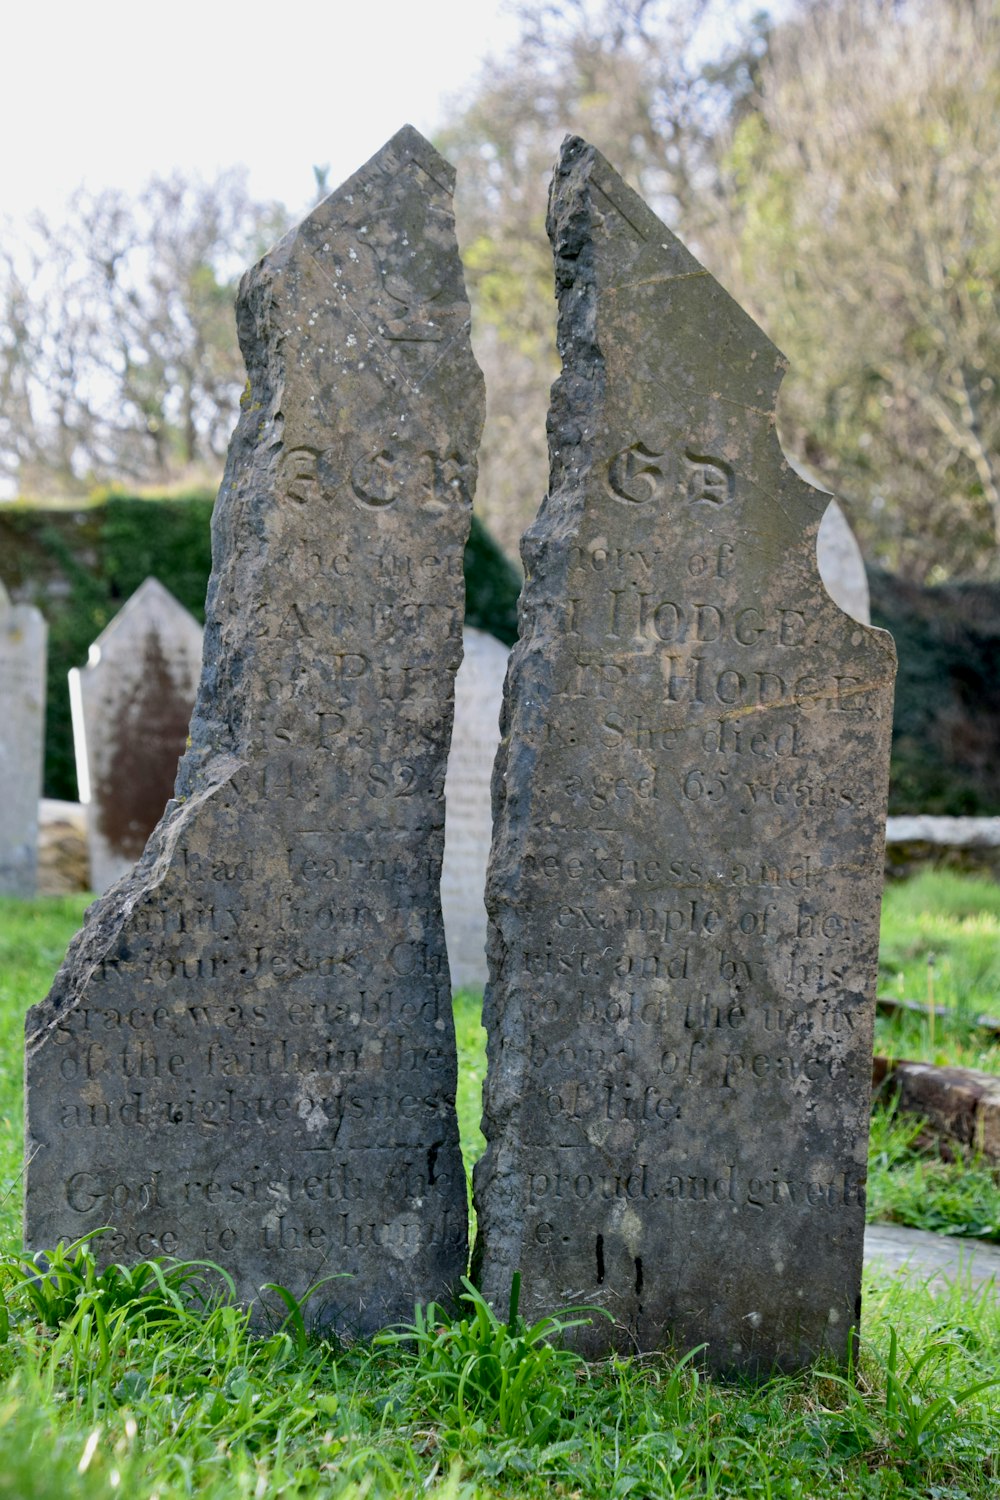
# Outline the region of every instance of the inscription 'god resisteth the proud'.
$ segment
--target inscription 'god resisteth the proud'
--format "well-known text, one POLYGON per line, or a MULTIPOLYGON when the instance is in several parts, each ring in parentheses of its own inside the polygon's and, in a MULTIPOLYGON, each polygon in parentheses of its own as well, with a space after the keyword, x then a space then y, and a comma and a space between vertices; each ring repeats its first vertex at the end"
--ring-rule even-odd
POLYGON ((773 434, 773 408, 783 363, 773 346, 591 147, 566 143, 549 207, 559 294, 563 374, 552 395, 550 492, 526 538, 522 636, 511 661, 495 787, 497 814, 486 903, 491 917, 486 1152, 476 1176, 483 1290, 500 1307, 519 1269, 528 1318, 569 1301, 602 1304, 613 1316, 574 1335, 587 1353, 702 1344, 717 1369, 793 1368, 828 1350, 843 1357, 858 1317, 875 965, 894 656, 890 639, 847 618, 827 596, 816 570, 816 535, 827 500, 791 473, 773 434))
POLYGON ((202 684, 173 800, 134 872, 95 907, 47 998, 28 1018, 27 1244, 37 1249, 111 1225, 96 1247, 106 1260, 160 1254, 220 1259, 248 1304, 272 1281, 302 1296, 315 1281, 337 1274, 307 1306, 313 1320, 364 1333, 411 1314, 414 1302, 443 1297, 466 1269, 467 1203, 454 1106, 456 1060, 439 893, 444 821, 443 788, 464 607, 463 562, 483 405, 454 233, 451 168, 407 127, 243 278, 237 318, 250 378, 215 515, 202 684))

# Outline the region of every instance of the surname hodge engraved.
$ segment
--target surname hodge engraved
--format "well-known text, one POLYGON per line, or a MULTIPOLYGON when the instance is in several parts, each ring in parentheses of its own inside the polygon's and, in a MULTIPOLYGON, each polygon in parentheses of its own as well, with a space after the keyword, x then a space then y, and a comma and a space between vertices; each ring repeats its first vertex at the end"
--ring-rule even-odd
POLYGON ((524 543, 526 582, 521 639, 512 661, 495 784, 497 815, 487 899, 491 920, 486 1154, 476 1175, 484 1290, 501 1305, 519 1268, 529 1316, 569 1300, 601 1303, 615 1319, 578 1336, 588 1352, 707 1343, 710 1364, 739 1369, 793 1368, 826 1349, 843 1356, 858 1317, 874 982, 894 653, 890 639, 842 615, 816 573, 816 534, 826 501, 787 469, 771 420, 783 362, 767 339, 589 146, 566 144, 549 208, 558 279, 563 374, 552 395, 550 492, 524 543))
POLYGON ((443 1296, 466 1267, 466 1193, 454 1107, 456 1061, 439 893, 444 821, 443 786, 464 603, 463 559, 482 416, 481 378, 473 361, 451 207, 452 169, 407 127, 243 279, 237 316, 250 379, 216 512, 202 683, 175 797, 134 872, 93 910, 47 1000, 29 1016, 27 1243, 34 1249, 111 1225, 98 1244, 104 1257, 211 1256, 228 1266, 247 1302, 272 1280, 300 1295, 319 1278, 337 1276, 307 1305, 312 1318, 362 1333, 411 1313, 414 1301, 443 1296))

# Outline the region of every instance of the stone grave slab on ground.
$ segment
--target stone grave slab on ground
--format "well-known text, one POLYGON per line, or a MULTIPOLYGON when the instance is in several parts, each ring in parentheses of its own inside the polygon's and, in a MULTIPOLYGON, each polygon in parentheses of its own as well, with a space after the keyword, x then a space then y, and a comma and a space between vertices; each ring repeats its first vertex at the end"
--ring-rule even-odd
POLYGON ((484 405, 454 232, 451 167, 407 126, 243 278, 237 320, 250 380, 213 521, 214 568, 208 595, 203 677, 176 794, 135 871, 94 907, 48 997, 28 1018, 26 1239, 32 1249, 113 1224, 101 1247, 105 1259, 162 1253, 219 1258, 249 1303, 267 1281, 301 1295, 320 1278, 335 1276, 307 1305, 309 1320, 364 1333, 412 1314, 414 1301, 444 1297, 466 1266, 466 1190, 454 1106, 456 1059, 439 891, 444 825, 443 788, 464 605, 463 561, 484 405))
POLYGON ((46 624, 40 611, 29 604, 12 605, 5 589, 0 584, 0 788, 0 894, 29 897, 35 894, 37 874, 38 804, 41 791, 46 671, 46 624))
POLYGON ((101 893, 134 866, 173 793, 178 763, 184 751, 201 670, 202 630, 196 620, 155 577, 147 578, 91 645, 87 666, 69 671, 69 682, 80 801, 86 806, 91 889, 101 893))
POLYGON ((878 1273, 892 1276, 901 1275, 933 1292, 946 1292, 956 1284, 973 1289, 983 1289, 986 1299, 1000 1302, 1000 1246, 994 1243, 919 1230, 894 1224, 868 1224, 865 1234, 865 1262, 878 1273))
POLYGON ((490 788, 492 769, 499 740, 499 715, 509 650, 488 633, 468 628, 464 631, 464 654, 455 685, 455 721, 445 786, 446 808, 446 837, 441 893, 450 968, 454 987, 483 987, 487 978, 485 946, 487 922, 483 893, 492 832, 490 788))
POLYGON ((486 1296, 503 1308, 518 1268, 526 1317, 570 1303, 602 1304, 612 1317, 574 1336, 585 1353, 707 1344, 704 1359, 717 1370, 793 1369, 824 1353, 845 1358, 859 1313, 874 994, 895 650, 889 637, 849 619, 831 600, 817 575, 816 534, 829 500, 792 473, 776 441, 773 412, 784 360, 768 339, 593 149, 574 139, 565 145, 550 201, 563 365, 550 416, 551 489, 523 544, 522 634, 510 661, 495 785, 497 819, 486 900, 490 916, 489 1059, 484 1126, 489 1146, 476 1172, 480 1275, 486 1296))

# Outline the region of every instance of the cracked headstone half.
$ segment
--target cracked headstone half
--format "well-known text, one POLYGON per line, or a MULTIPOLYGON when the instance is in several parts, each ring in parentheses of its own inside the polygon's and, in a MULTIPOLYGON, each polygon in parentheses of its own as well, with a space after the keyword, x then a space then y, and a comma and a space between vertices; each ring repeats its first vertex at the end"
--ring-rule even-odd
POLYGON ((112 1225, 97 1243, 103 1260, 164 1254, 215 1259, 232 1272, 240 1297, 266 1319, 260 1287, 277 1282, 300 1298, 315 1282, 332 1277, 306 1305, 310 1321, 361 1334, 411 1314, 414 1302, 443 1297, 466 1268, 466 1193, 454 1105, 456 1061, 439 893, 444 821, 443 786, 464 610, 463 560, 484 404, 454 232, 451 167, 407 126, 243 278, 236 314, 249 377, 215 513, 202 680, 174 796, 136 868, 94 906, 47 998, 28 1018, 26 1243, 35 1250, 112 1225))
POLYGON ((774 404, 785 361, 767 338, 591 146, 573 138, 565 144, 550 198, 562 363, 549 418, 551 489, 525 539, 521 637, 511 660, 494 788, 495 828, 487 895, 491 926, 485 1156, 476 1171, 480 1276, 487 1297, 505 1307, 514 1272, 521 1270, 526 1317, 570 1303, 598 1304, 612 1315, 573 1335, 585 1353, 700 1345, 712 1368, 745 1371, 795 1368, 823 1353, 845 1358, 859 1314, 873 1011, 895 651, 890 638, 842 614, 817 575, 816 536, 827 501, 790 470, 774 434, 774 404))

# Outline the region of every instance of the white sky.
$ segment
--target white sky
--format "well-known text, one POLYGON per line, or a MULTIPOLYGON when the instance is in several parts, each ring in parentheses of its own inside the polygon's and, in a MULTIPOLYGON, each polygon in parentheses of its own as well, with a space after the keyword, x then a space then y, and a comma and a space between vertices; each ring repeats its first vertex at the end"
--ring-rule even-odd
MULTIPOLYGON (((36 208, 59 221, 68 196, 81 182, 94 191, 114 185, 134 194, 150 176, 179 170, 208 179, 224 168, 245 163, 253 197, 281 199, 295 218, 314 202, 313 165, 329 164, 331 190, 365 161, 405 122, 429 134, 442 122, 445 101, 473 88, 486 58, 511 46, 519 28, 502 0, 172 0, 22 0, 4 9, 0 74, 0 216, 19 221, 36 208)), ((727 32, 733 13, 749 14, 762 0, 715 0, 715 36, 727 32)))
POLYGON ((464 93, 475 81, 486 53, 505 50, 517 32, 501 0, 188 0, 27 0, 4 9, 0 78, 0 214, 19 220, 38 207, 58 218, 69 194, 82 183, 95 190, 116 185, 134 193, 150 176, 178 169, 210 179, 223 168, 246 163, 253 196, 282 199, 295 216, 314 199, 313 165, 330 163, 330 188, 352 173, 405 122, 429 134, 440 121, 447 96, 464 93))

